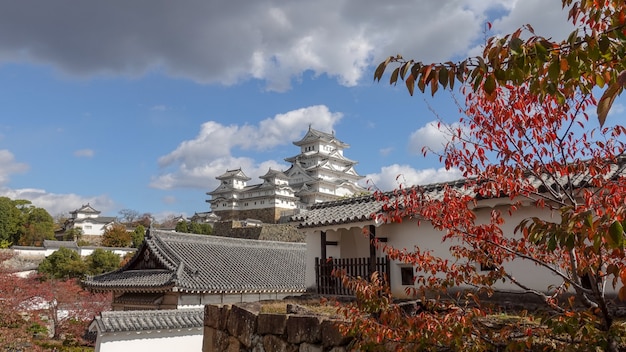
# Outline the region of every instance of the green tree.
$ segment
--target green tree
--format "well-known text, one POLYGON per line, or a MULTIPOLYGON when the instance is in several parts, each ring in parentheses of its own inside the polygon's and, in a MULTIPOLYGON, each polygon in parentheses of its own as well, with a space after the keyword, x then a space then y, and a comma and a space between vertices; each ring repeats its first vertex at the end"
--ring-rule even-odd
POLYGON ((82 238, 83 234, 83 232, 82 228, 78 227, 72 227, 72 228, 66 231, 64 235, 64 240, 69 241, 75 241, 80 242, 82 238))
POLYGON ((131 234, 126 229, 124 225, 119 224, 115 224, 108 228, 107 228, 103 234, 101 244, 106 247, 127 247, 131 245, 131 234))
POLYGON ((112 271, 118 269, 120 266, 121 260, 120 256, 111 251, 103 250, 105 249, 98 248, 91 254, 86 257, 85 260, 87 268, 87 274, 92 275, 97 275, 103 273, 112 271))
POLYGON ((134 230, 131 235, 132 245, 132 247, 137 248, 143 243, 145 236, 146 228, 142 225, 138 225, 134 230))
POLYGON ((186 233, 190 232, 189 229, 188 225, 186 221, 178 221, 175 227, 175 231, 178 232, 186 233))
POLYGON ((38 272, 48 278, 59 279, 79 278, 84 276, 87 271, 87 265, 76 251, 63 247, 62 247, 44 259, 38 266, 38 272))
POLYGON ((0 241, 4 241, 13 243, 17 243, 19 236, 19 232, 23 223, 23 215, 19 208, 16 206, 16 202, 6 197, 0 197, 0 241))
POLYGON ((44 208, 32 207, 26 207, 22 209, 24 222, 20 230, 20 237, 18 242, 20 245, 37 246, 42 245, 44 239, 54 239, 54 229, 55 225, 52 217, 44 208))
POLYGON ((203 224, 194 222, 190 222, 189 225, 189 233, 200 234, 211 235, 212 233, 212 228, 210 224, 203 224))

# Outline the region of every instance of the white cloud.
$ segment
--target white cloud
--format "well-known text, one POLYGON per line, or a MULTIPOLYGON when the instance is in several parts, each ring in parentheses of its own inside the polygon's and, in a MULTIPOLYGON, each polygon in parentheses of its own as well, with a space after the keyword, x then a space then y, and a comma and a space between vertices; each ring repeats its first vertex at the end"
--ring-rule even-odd
POLYGON ((53 216, 60 214, 69 216, 68 212, 80 207, 81 205, 89 203, 101 211, 105 212, 113 209, 114 202, 105 195, 89 197, 80 196, 75 194, 58 194, 50 193, 44 190, 31 188, 13 189, 5 186, 9 180, 11 174, 27 172, 28 168, 27 164, 16 162, 12 152, 6 150, 0 150, 0 195, 12 199, 23 199, 31 201, 33 205, 45 209, 53 216))
POLYGON ((559 11, 559 2, 500 0, 462 0, 434 1, 398 0, 394 1, 360 0, 281 1, 275 0, 213 2, 209 1, 178 3, 163 0, 126 2, 110 1, 99 3, 95 12, 93 3, 59 0, 31 6, 23 1, 8 2, 0 14, 0 61, 9 62, 26 60, 55 67, 66 73, 79 76, 116 75, 139 76, 153 70, 203 83, 233 84, 252 77, 266 81, 268 90, 285 90, 305 72, 334 77, 341 85, 352 86, 359 82, 372 64, 391 54, 401 53, 406 57, 429 61, 447 60, 456 55, 463 55, 482 38, 482 31, 488 14, 508 15, 494 22, 494 28, 505 30, 521 23, 536 23, 554 31, 565 23, 565 14, 559 11), (73 11, 58 11, 69 8, 73 11))
POLYGON ((506 15, 494 21, 492 29, 496 32, 503 33, 511 33, 522 26, 527 24, 531 24, 536 34, 542 36, 556 40, 565 40, 574 29, 567 19, 567 12, 562 10, 561 2, 557 1, 532 0, 516 1, 509 2, 506 8, 511 11, 506 15))
POLYGON ((90 158, 94 156, 95 152, 91 149, 82 149, 74 151, 73 155, 77 157, 83 157, 90 158))
POLYGON ((253 159, 245 157, 239 157, 232 155, 233 149, 237 148, 253 151, 265 151, 277 146, 289 144, 303 135, 310 125, 314 128, 324 131, 332 131, 334 125, 340 121, 342 114, 330 112, 326 106, 318 105, 295 110, 269 118, 259 122, 258 126, 248 125, 239 126, 233 125, 226 126, 214 121, 210 121, 203 124, 198 135, 193 139, 182 142, 175 150, 159 158, 159 165, 168 171, 152 179, 151 186, 160 189, 170 189, 178 187, 189 187, 210 188, 216 184, 215 177, 230 169, 242 168, 246 174, 254 179, 263 174, 270 168, 283 170, 287 165, 271 160, 258 163, 253 159), (169 170, 174 167, 174 171, 169 170))
POLYGON ((365 186, 384 191, 389 191, 398 188, 400 184, 407 187, 418 185, 423 185, 461 179, 462 175, 460 171, 456 169, 447 170, 443 168, 436 169, 432 168, 427 169, 417 170, 408 165, 403 165, 393 164, 393 165, 382 167, 380 173, 369 174, 364 178, 365 186))
POLYGON ((15 159, 13 154, 5 149, 0 151, 0 186, 8 182, 11 174, 20 173, 26 172, 29 168, 27 164, 17 162, 15 159))
POLYGON ((379 150, 379 154, 382 156, 388 156, 393 150, 393 148, 391 147, 387 147, 379 150))
POLYGON ((414 154, 422 155, 424 148, 435 153, 443 151, 446 145, 451 138, 452 133, 456 131, 460 125, 457 123, 448 124, 437 121, 431 121, 412 133, 409 139, 409 151, 414 154))
POLYGON ((59 215, 69 216, 69 212, 78 208, 88 203, 101 212, 105 216, 113 216, 106 213, 114 209, 114 202, 106 195, 87 197, 75 194, 60 194, 50 193, 42 189, 27 188, 21 189, 16 189, 0 188, 0 195, 13 199, 25 199, 31 201, 33 205, 45 209, 53 216, 59 215))

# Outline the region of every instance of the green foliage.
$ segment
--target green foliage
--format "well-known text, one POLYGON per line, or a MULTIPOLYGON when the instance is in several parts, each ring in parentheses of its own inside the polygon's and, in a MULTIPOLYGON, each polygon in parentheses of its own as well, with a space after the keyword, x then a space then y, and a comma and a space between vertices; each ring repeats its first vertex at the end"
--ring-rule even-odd
POLYGON ((44 239, 54 239, 54 220, 50 214, 43 208, 29 207, 27 208, 23 208, 24 217, 24 223, 20 231, 21 235, 18 243, 21 245, 38 246, 42 245, 44 239))
POLYGON ((124 225, 119 224, 115 224, 108 228, 107 228, 103 234, 101 244, 106 247, 127 247, 131 245, 131 233, 127 231, 124 225))
POLYGON ((6 197, 0 197, 0 242, 5 243, 18 243, 21 245, 40 245, 44 239, 54 239, 54 230, 55 226, 53 217, 44 209, 32 206, 29 200, 12 200, 6 197))
POLYGON ((181 221, 177 223, 175 231, 176 230, 177 232, 198 234, 211 235, 212 233, 212 226, 209 224, 181 221))
POLYGON ((80 242, 82 238, 83 234, 83 232, 82 228, 78 227, 73 227, 65 232, 64 236, 64 240, 69 241, 75 241, 80 242))
POLYGON ((38 272, 48 278, 60 279, 79 278, 85 275, 87 271, 87 265, 76 251, 63 247, 53 253, 41 262, 38 267, 38 272))
POLYGON ((193 222, 191 222, 189 226, 189 232, 191 233, 198 234, 211 235, 212 233, 212 227, 210 224, 202 223, 204 224, 193 222))
POLYGON ((146 228, 142 225, 138 225, 132 233, 131 236, 132 246, 133 248, 137 248, 143 243, 145 236, 146 228))
POLYGON ((175 229, 176 232, 188 233, 189 231, 188 225, 186 221, 181 221, 177 222, 175 229))
POLYGON ((92 275, 96 275, 115 270, 119 268, 121 260, 120 256, 111 251, 107 251, 103 249, 98 248, 91 254, 85 258, 86 266, 87 264, 87 274, 92 275))
POLYGON ((31 334, 35 337, 45 337, 48 333, 48 329, 44 326, 37 323, 33 323, 27 328, 27 332, 31 334))
POLYGON ((16 202, 6 197, 0 197, 0 241, 6 241, 14 243, 17 243, 19 238, 19 232, 23 223, 23 218, 21 212, 16 205, 16 202))

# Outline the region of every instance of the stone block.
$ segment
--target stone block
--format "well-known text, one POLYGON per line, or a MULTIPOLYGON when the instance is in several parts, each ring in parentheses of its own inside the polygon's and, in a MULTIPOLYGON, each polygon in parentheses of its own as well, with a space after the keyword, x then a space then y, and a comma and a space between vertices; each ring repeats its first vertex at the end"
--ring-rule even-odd
POLYGON ((287 323, 287 342, 296 344, 304 342, 311 343, 318 343, 321 341, 320 318, 315 316, 305 316, 289 315, 287 323))
POLYGON ((202 352, 220 352, 224 351, 228 349, 229 342, 229 336, 225 333, 221 331, 211 327, 205 326, 203 333, 203 341, 202 352))
POLYGON ((288 352, 288 346, 287 342, 277 336, 273 335, 264 335, 263 338, 263 347, 266 352, 288 352))
POLYGON ((225 352, 240 352, 241 350, 241 343, 237 338, 230 336, 227 341, 227 345, 226 349, 222 350, 225 352))
POLYGON ((308 343, 304 343, 300 344, 298 352, 323 352, 323 347, 320 345, 316 345, 308 343))
POLYGON ((344 335, 340 332, 339 327, 342 322, 335 320, 323 320, 320 325, 322 344, 325 348, 335 346, 343 346, 348 344, 352 338, 344 335))
POLYGON ((340 346, 336 346, 338 347, 334 347, 327 352, 347 352, 347 351, 346 347, 340 346))
POLYGON ((230 308, 229 306, 213 305, 205 305, 204 325, 217 329, 221 330, 225 329, 227 319, 230 308))
POLYGON ((279 336, 284 334, 286 329, 287 317, 285 314, 280 314, 262 313, 258 315, 258 322, 257 333, 263 335, 268 334, 279 335, 279 336))
POLYGON ((229 313, 227 323, 227 330, 231 336, 236 336, 239 340, 246 348, 250 348, 252 344, 252 338, 255 333, 257 326, 257 315, 254 313, 237 306, 232 306, 229 313))

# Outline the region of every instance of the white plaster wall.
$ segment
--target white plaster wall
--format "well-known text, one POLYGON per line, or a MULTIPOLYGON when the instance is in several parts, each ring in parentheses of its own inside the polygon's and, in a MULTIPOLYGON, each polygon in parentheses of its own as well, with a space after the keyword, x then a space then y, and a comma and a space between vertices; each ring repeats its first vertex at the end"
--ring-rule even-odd
MULTIPOLYGON (((449 240, 442 242, 443 232, 434 229, 429 223, 423 221, 418 227, 416 221, 407 220, 402 223, 383 224, 376 228, 376 237, 387 237, 387 244, 397 249, 405 249, 412 251, 416 245, 422 250, 432 250, 436 255, 452 261, 456 260, 449 251, 450 246, 459 243, 449 240)), ((369 239, 362 234, 362 228, 369 224, 361 223, 358 228, 353 227, 349 229, 338 226, 333 229, 327 229, 327 241, 339 241, 338 246, 327 246, 327 256, 346 258, 365 257, 369 256, 369 239)), ((542 291, 547 291, 551 286, 561 284, 561 279, 546 268, 540 267, 528 260, 519 259, 505 265, 505 270, 522 283, 531 288, 542 291)), ((502 227, 506 236, 519 236, 514 233, 514 228, 524 219, 535 216, 551 221, 558 221, 558 215, 547 210, 529 206, 521 208, 511 216, 507 212, 503 211, 505 222, 502 227)), ((310 229, 306 232, 307 254, 306 284, 308 288, 315 287, 315 263, 314 258, 321 256, 320 229, 310 229)), ((406 286, 401 285, 401 267, 408 265, 400 262, 392 262, 390 269, 391 290, 396 297, 406 297, 406 286)), ((502 200, 490 200, 480 204, 485 207, 476 209, 477 223, 488 222, 492 210, 491 206, 497 207, 502 200)), ((499 289, 520 291, 518 287, 509 283, 500 281, 496 286, 499 289)), ((607 292, 613 292, 614 290, 607 285, 607 292)), ((383 255, 380 249, 377 255, 383 255)))
POLYGON ((307 250, 306 253, 305 276, 305 285, 308 290, 316 289, 315 264, 315 258, 321 256, 320 233, 319 231, 306 231, 305 234, 305 241, 307 250))
POLYGON ((202 351, 203 328, 188 329, 159 331, 139 332, 107 333, 102 334, 97 337, 95 352, 135 352, 142 351, 159 352, 182 351, 202 351))
MULTIPOLYGON (((417 245, 422 250, 431 249, 434 254, 452 262, 456 260, 449 251, 450 246, 458 244, 460 242, 449 240, 442 242, 443 233, 433 228, 429 223, 423 222, 418 226, 416 221, 406 221, 400 224, 384 224, 377 231, 377 237, 388 237, 388 244, 398 249, 405 248, 410 251, 417 245)), ((540 291, 548 291, 551 285, 559 285, 562 281, 547 268, 540 267, 528 260, 518 259, 505 265, 505 270, 523 284, 540 291)), ((532 216, 555 220, 550 212, 542 209, 526 208, 518 211, 511 217, 507 214, 503 214, 505 221, 502 227, 506 235, 514 236, 514 229, 522 219, 532 216)), ((397 262, 391 262, 391 274, 392 292, 397 296, 401 297, 406 296, 406 286, 401 286, 400 267, 407 265, 397 262)), ((477 209, 477 223, 488 221, 492 208, 477 209)), ((499 281, 495 287, 502 290, 511 290, 518 291, 521 289, 508 281, 504 282, 499 281)))
POLYGON ((102 235, 105 229, 105 228, 104 224, 94 223, 89 221, 85 221, 81 223, 74 226, 74 227, 82 229, 83 235, 102 235), (92 228, 87 228, 90 226, 92 228))

